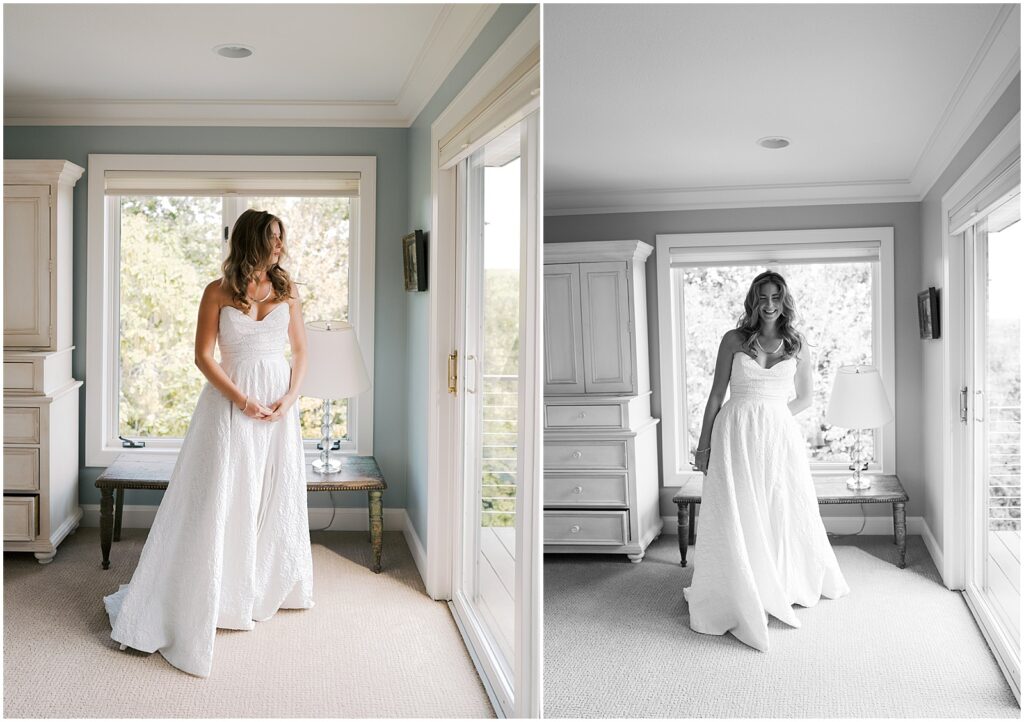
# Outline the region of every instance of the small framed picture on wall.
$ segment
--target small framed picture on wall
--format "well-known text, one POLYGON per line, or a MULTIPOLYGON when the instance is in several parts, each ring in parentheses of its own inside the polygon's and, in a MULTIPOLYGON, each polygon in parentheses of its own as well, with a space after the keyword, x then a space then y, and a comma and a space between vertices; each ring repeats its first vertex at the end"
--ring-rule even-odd
POLYGON ((403 237, 403 258, 405 287, 406 291, 427 291, 427 266, 426 233, 421 230, 416 230, 403 237))
POLYGON ((938 300, 938 293, 936 287, 930 287, 926 290, 918 294, 918 307, 920 335, 922 339, 940 339, 940 324, 938 300))

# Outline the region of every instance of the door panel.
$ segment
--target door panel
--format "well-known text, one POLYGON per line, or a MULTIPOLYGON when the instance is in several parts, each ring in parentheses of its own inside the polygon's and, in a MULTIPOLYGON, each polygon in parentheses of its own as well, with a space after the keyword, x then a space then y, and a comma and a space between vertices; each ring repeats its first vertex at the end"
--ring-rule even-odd
POLYGON ((582 318, 580 304, 580 280, 578 264, 551 264, 544 267, 544 300, 545 394, 584 393, 582 318))
POLYGON ((625 393, 633 390, 633 373, 629 339, 629 312, 626 264, 621 262, 579 264, 582 304, 585 381, 586 393, 625 393))
POLYGON ((50 283, 50 232, 49 185, 5 185, 4 204, 4 311, 5 345, 47 347, 52 342, 49 335, 51 290, 50 283))
POLYGON ((967 350, 968 386, 973 403, 969 421, 968 466, 972 488, 968 522, 968 557, 966 593, 980 624, 986 629, 994 651, 1019 690, 1020 609, 1021 413, 1020 377, 1022 340, 1018 274, 1024 263, 1024 235, 1021 231, 1019 197, 1015 195, 968 229, 966 237, 968 280, 967 350))

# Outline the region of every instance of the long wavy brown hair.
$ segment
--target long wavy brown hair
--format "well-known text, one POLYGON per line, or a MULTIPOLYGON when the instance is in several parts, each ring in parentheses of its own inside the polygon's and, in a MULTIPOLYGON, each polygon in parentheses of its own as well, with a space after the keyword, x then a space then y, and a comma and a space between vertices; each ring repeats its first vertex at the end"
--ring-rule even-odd
POLYGON ((280 261, 287 256, 287 243, 285 226, 279 218, 265 211, 249 209, 243 212, 235 223, 230 236, 228 258, 222 263, 222 271, 226 286, 235 304, 247 313, 251 305, 246 292, 248 284, 258 278, 260 271, 265 268, 273 289, 270 301, 280 302, 290 297, 292 292, 292 281, 288 272, 280 265, 280 261), (271 224, 275 221, 279 224, 282 246, 281 253, 277 263, 270 264, 274 246, 272 239, 271 224))
POLYGON ((786 357, 797 355, 805 343, 804 337, 795 327, 797 316, 795 302, 786 282, 780 274, 774 271, 765 271, 754 278, 750 286, 744 301, 744 311, 736 326, 747 336, 743 346, 750 350, 761 328, 762 320, 760 312, 762 304, 759 298, 761 287, 768 283, 774 283, 779 289, 779 302, 781 309, 775 326, 784 344, 786 357))

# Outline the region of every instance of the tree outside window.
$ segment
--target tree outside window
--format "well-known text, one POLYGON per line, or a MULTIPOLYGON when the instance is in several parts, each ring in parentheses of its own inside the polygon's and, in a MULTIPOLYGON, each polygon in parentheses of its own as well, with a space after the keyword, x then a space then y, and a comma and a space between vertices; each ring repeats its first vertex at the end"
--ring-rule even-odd
MULTIPOLYGON (((813 462, 850 462, 857 431, 831 426, 824 419, 838 367, 843 365, 872 363, 873 333, 873 262, 868 262, 775 264, 770 268, 783 275, 795 299, 799 316, 797 327, 805 336, 814 365, 813 406, 796 417, 806 440, 809 459, 813 462)), ((673 280, 683 297, 683 354, 685 358, 686 382, 685 394, 686 426, 690 450, 696 449, 706 404, 711 387, 719 343, 725 332, 735 327, 743 311, 743 302, 751 281, 767 267, 747 264, 675 267, 673 280)), ((874 435, 867 431, 863 435, 863 458, 874 460, 874 435)))
MULTIPOLYGON (((194 342, 198 305, 206 284, 219 277, 227 246, 223 239, 223 198, 198 196, 120 196, 120 369, 118 434, 130 438, 183 439, 205 379, 194 363, 194 342)), ((305 320, 349 318, 349 264, 351 199, 344 197, 262 197, 244 199, 244 206, 266 210, 282 218, 287 227, 289 256, 284 264, 299 287, 305 320)), ((300 419, 303 439, 319 440, 322 400, 299 397, 300 419)), ((333 439, 349 439, 347 399, 333 405, 333 439)))

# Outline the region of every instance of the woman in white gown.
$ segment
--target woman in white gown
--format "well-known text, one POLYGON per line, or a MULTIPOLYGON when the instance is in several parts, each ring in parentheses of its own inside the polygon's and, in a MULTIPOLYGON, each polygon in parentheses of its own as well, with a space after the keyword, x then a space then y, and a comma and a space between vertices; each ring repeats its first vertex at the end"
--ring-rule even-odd
POLYGON ((726 333, 720 344, 713 380, 694 463, 705 474, 691 586, 683 590, 689 607, 690 627, 700 633, 720 635, 730 632, 742 642, 761 651, 768 651, 767 613, 793 627, 801 626, 791 605, 814 606, 822 596, 834 599, 850 592, 821 522, 804 437, 793 416, 811 406, 813 391, 812 361, 802 335, 794 328, 795 306, 782 275, 769 271, 758 275, 751 284, 738 327, 726 333), (722 403, 728 386, 731 397, 722 403))
POLYGON ((300 303, 288 273, 278 263, 285 254, 285 229, 279 219, 263 211, 245 210, 231 233, 229 255, 223 266, 223 277, 207 285, 199 307, 195 346, 195 362, 208 381, 202 388, 172 473, 131 581, 103 599, 112 627, 111 637, 125 647, 147 652, 159 651, 173 666, 200 677, 210 676, 216 628, 247 630, 274 615, 279 608, 312 608, 312 565, 307 510, 305 466, 297 401, 305 369, 305 333, 300 303), (287 342, 292 350, 291 366, 282 353, 287 342), (221 361, 213 359, 214 344, 220 345, 221 361))

